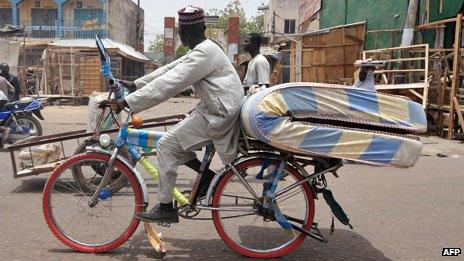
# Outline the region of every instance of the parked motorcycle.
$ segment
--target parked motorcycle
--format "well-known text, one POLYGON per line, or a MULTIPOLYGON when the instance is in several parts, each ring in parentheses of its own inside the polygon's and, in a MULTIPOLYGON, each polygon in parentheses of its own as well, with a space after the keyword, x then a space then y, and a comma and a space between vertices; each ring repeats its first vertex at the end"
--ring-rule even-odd
POLYGON ((41 136, 43 133, 42 126, 38 119, 45 120, 41 113, 43 106, 40 100, 34 99, 32 100, 26 100, 7 103, 0 109, 0 126, 5 127, 9 130, 5 133, 0 134, 2 136, 0 142, 5 141, 9 144, 11 144, 24 139, 35 136, 41 136), (4 139, 3 135, 8 135, 4 139))

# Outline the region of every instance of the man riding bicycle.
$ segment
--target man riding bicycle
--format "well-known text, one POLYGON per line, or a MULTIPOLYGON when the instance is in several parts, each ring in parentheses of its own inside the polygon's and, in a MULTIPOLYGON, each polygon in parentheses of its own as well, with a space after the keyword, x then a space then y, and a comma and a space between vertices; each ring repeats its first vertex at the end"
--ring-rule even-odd
POLYGON ((177 176, 177 171, 179 166, 197 161, 194 151, 212 143, 216 149, 221 159, 225 164, 233 161, 236 157, 239 132, 239 113, 244 97, 244 93, 240 79, 228 58, 219 46, 205 37, 205 14, 201 8, 190 6, 179 10, 179 35, 183 45, 188 46, 191 50, 183 57, 133 82, 121 82, 129 89, 135 92, 113 103, 120 110, 127 106, 135 113, 151 108, 169 99, 191 85, 201 101, 189 116, 169 130, 167 134, 160 139, 157 145, 157 164, 160 174, 158 198, 159 202, 154 208, 147 212, 135 214, 137 218, 144 221, 175 223, 179 221, 177 213, 173 206, 172 199, 172 194, 177 176))

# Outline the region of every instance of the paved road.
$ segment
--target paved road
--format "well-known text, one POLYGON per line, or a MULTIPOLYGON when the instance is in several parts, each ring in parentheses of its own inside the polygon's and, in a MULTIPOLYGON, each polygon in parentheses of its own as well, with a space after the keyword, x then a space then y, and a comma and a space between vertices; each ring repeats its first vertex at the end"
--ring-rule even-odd
MULTIPOLYGON (((464 212, 464 161, 462 157, 450 158, 422 157, 414 168, 409 170, 348 165, 341 169, 339 179, 330 178, 329 182, 336 196, 349 215, 355 228, 350 230, 338 223, 334 234, 329 237, 330 217, 329 208, 319 200, 316 206, 316 219, 321 225, 323 234, 327 235, 330 243, 324 244, 308 239, 293 253, 281 259, 284 260, 442 260, 441 251, 443 247, 464 247, 464 220, 461 216, 464 212)), ((111 253, 96 255, 81 254, 70 250, 55 239, 49 231, 42 217, 41 202, 41 194, 47 175, 19 180, 12 179, 8 155, 4 152, 0 152, 0 260, 137 260, 147 260, 160 257, 153 252, 141 227, 137 231, 129 242, 111 253)), ((182 221, 168 229, 161 229, 168 243, 169 253, 163 258, 169 260, 239 260, 244 259, 233 252, 220 240, 211 221, 182 221)), ((58 126, 63 129, 80 129, 85 121, 85 111, 81 108, 66 108, 62 109, 50 108, 45 113, 49 120, 45 125, 47 134, 56 131, 58 126), (74 115, 74 119, 69 119, 70 112, 74 115)), ((188 174, 181 174, 180 184, 188 185, 192 176, 188 174)), ((181 101, 184 107, 191 107, 194 102, 188 101, 181 101)))

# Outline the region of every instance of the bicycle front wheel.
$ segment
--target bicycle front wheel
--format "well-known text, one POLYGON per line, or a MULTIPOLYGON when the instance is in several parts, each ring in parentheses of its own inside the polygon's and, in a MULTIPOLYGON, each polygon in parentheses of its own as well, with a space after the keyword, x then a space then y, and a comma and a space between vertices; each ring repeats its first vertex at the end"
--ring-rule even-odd
MULTIPOLYGON (((248 189, 232 170, 228 171, 220 180, 213 195, 212 207, 222 209, 212 211, 212 216, 215 227, 222 240, 233 250, 243 255, 254 258, 273 258, 282 256, 292 251, 300 245, 307 236, 295 230, 289 231, 283 228, 276 222, 273 214, 263 213, 262 204, 263 185, 268 179, 256 179, 264 163, 264 159, 249 159, 235 166, 243 179, 249 184, 248 189), (253 193, 259 198, 256 200, 253 193)), ((292 223, 309 231, 311 228, 315 213, 314 196, 308 183, 304 182, 295 188, 275 199, 275 203, 280 210, 292 223)), ((290 166, 287 166, 283 177, 278 183, 278 190, 303 180, 302 174, 290 166)), ((271 167, 278 168, 279 161, 271 162, 271 167)))
POLYGON ((68 246, 78 251, 91 253, 106 252, 118 247, 130 238, 139 225, 139 220, 134 217, 135 213, 144 210, 141 188, 132 172, 121 162, 116 160, 113 167, 128 180, 129 185, 116 192, 112 193, 108 187, 103 189, 99 196, 97 205, 91 208, 88 203, 95 190, 84 189, 73 177, 73 169, 77 167, 83 172, 93 172, 92 166, 109 162, 111 156, 95 153, 88 153, 75 156, 67 160, 55 169, 45 186, 43 193, 43 200, 42 204, 44 217, 48 226, 57 239, 68 246))

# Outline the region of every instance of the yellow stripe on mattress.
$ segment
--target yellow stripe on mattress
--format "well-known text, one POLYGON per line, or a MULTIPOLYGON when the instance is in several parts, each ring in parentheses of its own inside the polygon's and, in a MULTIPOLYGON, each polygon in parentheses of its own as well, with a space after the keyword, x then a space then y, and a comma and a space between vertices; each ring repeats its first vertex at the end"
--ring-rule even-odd
POLYGON ((341 91, 335 90, 330 90, 330 93, 327 89, 317 88, 313 88, 313 92, 316 98, 317 104, 317 115, 328 115, 336 117, 341 116, 345 117, 347 109, 350 105, 348 97, 346 93, 341 91))
POLYGON ((378 97, 379 101, 378 103, 379 107, 379 111, 380 117, 386 119, 390 119, 396 122, 408 122, 410 117, 409 118, 409 114, 408 101, 403 99, 399 99, 395 97, 383 95, 378 97))
POLYGON ((259 104, 257 109, 262 112, 269 115, 277 115, 279 116, 284 115, 287 113, 288 109, 287 105, 284 99, 280 93, 280 91, 276 91, 276 92, 269 93, 271 94, 265 96, 259 104))
POLYGON ((338 143, 332 150, 329 155, 336 157, 354 159, 358 159, 369 146, 375 134, 356 131, 345 131, 341 137, 338 143))
POLYGON ((306 136, 314 127, 305 124, 300 122, 292 122, 288 117, 287 119, 278 124, 267 136, 269 139, 278 143, 284 143, 289 146, 295 148, 299 148, 306 136))
POLYGON ((148 133, 147 142, 148 146, 153 146, 154 144, 155 138, 155 134, 153 133, 148 133))
POLYGON ((349 117, 353 119, 360 119, 373 121, 378 122, 379 120, 379 115, 365 111, 357 111, 350 109, 350 103, 348 95, 345 89, 332 89, 314 88, 314 92, 316 96, 318 107, 318 115, 329 115, 333 117, 339 116, 344 118, 349 117))

